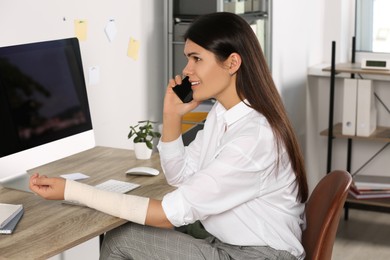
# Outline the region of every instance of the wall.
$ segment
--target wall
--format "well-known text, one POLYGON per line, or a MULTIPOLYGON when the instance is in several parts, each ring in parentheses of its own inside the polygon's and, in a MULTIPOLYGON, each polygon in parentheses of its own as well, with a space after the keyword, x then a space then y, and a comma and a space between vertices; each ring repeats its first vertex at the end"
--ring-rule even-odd
POLYGON ((272 41, 272 69, 274 80, 282 96, 284 103, 302 146, 304 145, 305 127, 304 129, 305 121, 305 89, 307 68, 314 62, 320 62, 323 47, 322 40, 323 36, 322 23, 322 19, 323 1, 312 1, 308 0, 300 1, 280 1, 276 0, 272 2, 273 6, 273 12, 272 21, 273 25, 272 32, 273 36, 272 41), (308 13, 307 10, 313 10, 308 13))
MULTIPOLYGON (((313 0, 291 1, 274 0, 272 9, 273 13, 272 18, 272 70, 274 81, 280 92, 290 119, 294 127, 303 150, 305 153, 306 130, 305 126, 306 118, 306 94, 307 68, 314 64, 322 62, 324 50, 324 18, 325 0, 313 0)), ((310 186, 314 186, 318 178, 318 173, 314 177, 310 172, 309 179, 310 186)))
POLYGON ((162 103, 163 90, 165 85, 163 61, 164 55, 164 39, 162 27, 163 21, 163 7, 164 1, 154 0, 138 0, 128 1, 124 0, 110 1, 42 0, 24 1, 22 5, 19 1, 4 0, 0 1, 0 31, 1 35, 0 46, 71 37, 75 36, 74 19, 86 20, 88 24, 87 39, 80 42, 91 112, 97 145, 109 146, 132 149, 132 142, 127 140, 128 127, 137 121, 147 119, 160 120, 162 103), (117 27, 117 34, 113 42, 109 42, 103 30, 110 19, 114 19, 117 27), (138 59, 133 59, 126 55, 130 38, 137 40, 139 45, 138 59), (98 67, 100 71, 100 79, 98 83, 93 85, 88 84, 89 79, 88 70, 92 67, 98 67))

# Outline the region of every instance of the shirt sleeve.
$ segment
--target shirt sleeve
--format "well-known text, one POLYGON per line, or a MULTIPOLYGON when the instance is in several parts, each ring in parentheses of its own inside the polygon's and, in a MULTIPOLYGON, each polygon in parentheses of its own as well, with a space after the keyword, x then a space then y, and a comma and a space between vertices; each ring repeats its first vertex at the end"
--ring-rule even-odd
POLYGON ((185 147, 182 140, 182 136, 175 140, 170 142, 164 142, 160 141, 157 147, 160 153, 161 165, 167 181, 170 185, 177 186, 184 182, 188 178, 194 174, 199 168, 199 159, 200 149, 202 141, 202 130, 197 133, 195 140, 194 139, 189 146, 185 147))

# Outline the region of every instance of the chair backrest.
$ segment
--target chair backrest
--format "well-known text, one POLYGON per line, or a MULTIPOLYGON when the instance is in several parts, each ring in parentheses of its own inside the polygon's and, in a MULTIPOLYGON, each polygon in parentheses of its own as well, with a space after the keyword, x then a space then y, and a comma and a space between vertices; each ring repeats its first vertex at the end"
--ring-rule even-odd
POLYGON ((306 259, 311 260, 330 260, 332 256, 332 252, 337 230, 339 225, 340 217, 352 180, 351 175, 345 171, 336 170, 329 173, 324 177, 318 183, 307 201, 305 210, 307 223, 306 228, 303 232, 302 242, 306 252, 306 259))

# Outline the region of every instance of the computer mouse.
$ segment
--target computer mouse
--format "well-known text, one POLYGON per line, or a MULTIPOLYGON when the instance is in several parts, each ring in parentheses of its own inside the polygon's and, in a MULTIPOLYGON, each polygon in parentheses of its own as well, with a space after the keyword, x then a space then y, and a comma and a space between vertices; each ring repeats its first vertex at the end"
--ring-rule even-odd
POLYGON ((157 176, 159 174, 159 170, 155 169, 156 168, 142 166, 141 167, 137 167, 131 168, 125 172, 127 173, 125 174, 132 175, 138 175, 153 176, 157 176))

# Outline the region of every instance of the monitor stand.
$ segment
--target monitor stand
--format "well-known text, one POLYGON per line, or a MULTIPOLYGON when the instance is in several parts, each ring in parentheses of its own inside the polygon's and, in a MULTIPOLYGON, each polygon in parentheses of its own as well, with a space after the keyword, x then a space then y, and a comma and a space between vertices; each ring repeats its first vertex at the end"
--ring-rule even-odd
POLYGON ((13 176, 8 177, 1 179, 0 180, 0 185, 6 188, 14 189, 27 192, 32 192, 29 188, 29 183, 30 177, 26 172, 13 176))

